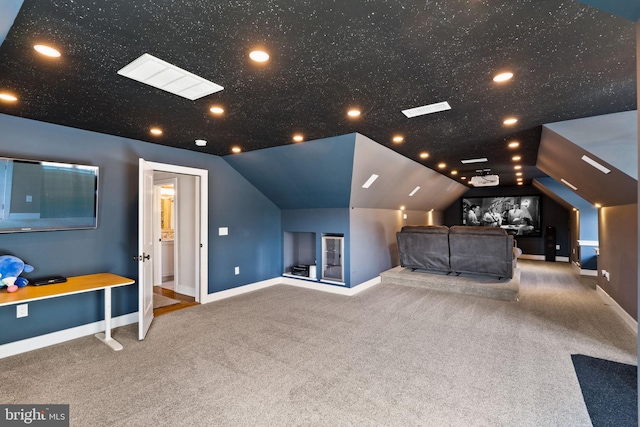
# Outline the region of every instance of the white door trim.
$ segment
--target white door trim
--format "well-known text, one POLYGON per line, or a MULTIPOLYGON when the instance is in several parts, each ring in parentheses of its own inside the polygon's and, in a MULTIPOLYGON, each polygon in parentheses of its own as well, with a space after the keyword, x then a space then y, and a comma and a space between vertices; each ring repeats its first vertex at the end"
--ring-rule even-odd
POLYGON ((147 162, 154 171, 175 173, 200 177, 199 182, 199 193, 200 197, 199 204, 200 210, 199 219, 200 225, 199 230, 200 252, 200 256, 198 260, 194 260, 199 266, 200 273, 196 291, 196 302, 205 301, 208 294, 208 170, 154 162, 147 162))

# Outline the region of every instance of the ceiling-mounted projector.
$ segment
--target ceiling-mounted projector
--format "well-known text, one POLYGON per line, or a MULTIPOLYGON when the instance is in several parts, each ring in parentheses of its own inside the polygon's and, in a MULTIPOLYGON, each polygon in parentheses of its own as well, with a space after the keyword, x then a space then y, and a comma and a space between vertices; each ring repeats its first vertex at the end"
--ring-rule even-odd
POLYGON ((481 175, 479 176, 473 176, 470 182, 474 187, 499 186, 499 175, 481 175))

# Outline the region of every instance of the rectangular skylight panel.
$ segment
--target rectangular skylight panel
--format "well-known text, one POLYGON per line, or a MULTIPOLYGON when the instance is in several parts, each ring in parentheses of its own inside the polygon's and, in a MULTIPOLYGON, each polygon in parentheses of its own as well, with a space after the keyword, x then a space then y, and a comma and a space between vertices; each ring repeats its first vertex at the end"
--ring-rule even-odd
POLYGON ((439 112, 451 109, 450 105, 445 101, 441 102, 423 106, 413 108, 404 110, 401 111, 406 117, 411 118, 423 115, 439 112))
POLYGON ((169 91, 173 93, 179 93, 198 84, 197 80, 187 76, 185 76, 173 81, 165 86, 164 85, 165 90, 169 91))
POLYGON ((379 176, 375 174, 372 174, 369 178, 362 186, 362 188, 368 189, 379 176))
POLYGON ((147 84, 160 88, 164 88, 168 84, 179 79, 185 75, 181 72, 177 71, 170 68, 167 68, 145 80, 147 84))
POLYGON ((572 184, 564 179, 561 179, 562 184, 563 183, 574 191, 578 190, 577 189, 577 187, 572 184))
POLYGON ((486 162, 489 160, 486 158, 477 158, 475 159, 469 159, 461 160, 461 163, 466 164, 477 163, 486 162))
POLYGON ((192 100, 223 90, 223 87, 151 55, 145 53, 135 60, 118 71, 118 74, 186 98, 192 100))
POLYGON ((606 174, 611 173, 610 169, 606 168, 606 167, 587 156, 583 155, 581 159, 602 172, 606 174))
POLYGON ((181 96, 194 100, 218 91, 223 90, 223 87, 218 85, 214 83, 210 83, 206 84, 201 83, 181 91, 181 96))

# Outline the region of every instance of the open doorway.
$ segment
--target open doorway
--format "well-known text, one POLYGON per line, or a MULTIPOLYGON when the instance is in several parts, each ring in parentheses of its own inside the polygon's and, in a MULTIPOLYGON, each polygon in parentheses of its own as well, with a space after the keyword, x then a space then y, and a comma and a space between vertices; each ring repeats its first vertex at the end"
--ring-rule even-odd
MULTIPOLYGON (((167 290, 163 287, 168 281, 163 281, 162 262, 163 221, 166 228, 165 240, 169 241, 173 231, 173 292, 188 297, 188 302, 178 298, 177 307, 194 305, 205 299, 208 292, 208 171, 201 169, 151 162, 139 158, 139 245, 137 258, 139 262, 139 339, 144 339, 155 316, 167 311, 173 311, 176 307, 156 311, 155 302, 157 290, 160 297, 167 290), (167 179, 173 187, 173 202, 165 202, 169 209, 164 220, 161 216, 161 193, 162 185, 157 185, 167 179)), ((165 274, 165 279, 170 278, 171 274, 165 274)))
POLYGON ((196 295, 198 290, 199 276, 194 264, 199 252, 199 229, 197 220, 199 212, 198 187, 198 176, 162 171, 154 171, 154 207, 153 211, 154 245, 154 316, 196 305, 196 295))

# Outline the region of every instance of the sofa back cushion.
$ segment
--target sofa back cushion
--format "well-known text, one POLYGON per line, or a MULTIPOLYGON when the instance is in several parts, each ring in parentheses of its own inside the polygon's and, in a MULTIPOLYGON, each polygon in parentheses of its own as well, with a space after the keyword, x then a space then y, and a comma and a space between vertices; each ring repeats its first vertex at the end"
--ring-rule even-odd
POLYGON ((448 227, 444 226, 404 226, 401 232, 397 232, 397 240, 401 266, 411 268, 439 271, 450 271, 449 254, 448 227))
POLYGON ((513 278, 513 236, 509 235, 506 231, 496 227, 479 227, 455 226, 450 229, 449 239, 450 249, 450 263, 452 272, 487 274, 509 278, 513 278))

